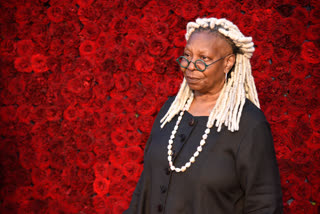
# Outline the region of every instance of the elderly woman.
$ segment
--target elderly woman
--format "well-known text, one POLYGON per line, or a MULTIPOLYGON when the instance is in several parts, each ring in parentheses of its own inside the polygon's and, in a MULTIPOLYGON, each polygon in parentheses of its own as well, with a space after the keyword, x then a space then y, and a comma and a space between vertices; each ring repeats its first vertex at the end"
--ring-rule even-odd
POLYGON ((188 23, 186 37, 187 43, 183 55, 177 59, 185 78, 177 95, 168 99, 160 111, 154 123, 144 154, 144 169, 134 192, 130 206, 124 213, 129 214, 147 214, 156 213, 179 214, 241 214, 245 213, 258 214, 269 214, 282 213, 282 195, 279 174, 270 127, 263 113, 259 108, 259 103, 249 60, 254 50, 252 38, 244 36, 235 25, 226 19, 207 18, 199 19, 194 22, 188 23))

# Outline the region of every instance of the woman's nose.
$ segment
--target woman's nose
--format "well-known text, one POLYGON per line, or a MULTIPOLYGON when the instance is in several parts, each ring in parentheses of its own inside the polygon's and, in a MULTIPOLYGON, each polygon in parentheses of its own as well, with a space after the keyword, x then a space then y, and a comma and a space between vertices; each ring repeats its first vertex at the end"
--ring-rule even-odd
POLYGON ((195 63, 192 61, 191 60, 187 68, 187 69, 192 70, 192 71, 196 69, 195 67, 195 63))

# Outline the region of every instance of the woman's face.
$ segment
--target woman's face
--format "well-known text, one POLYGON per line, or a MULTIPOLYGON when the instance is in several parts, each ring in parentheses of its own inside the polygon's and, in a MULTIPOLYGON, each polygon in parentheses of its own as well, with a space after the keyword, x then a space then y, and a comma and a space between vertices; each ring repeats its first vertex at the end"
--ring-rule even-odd
MULTIPOLYGON (((188 68, 181 68, 182 71, 191 90, 193 90, 202 94, 211 93, 215 93, 219 92, 222 88, 224 84, 225 80, 225 74, 231 69, 235 59, 233 54, 207 67, 205 71, 201 72, 196 69, 193 63, 189 64, 188 68)), ((184 54, 190 61, 194 62, 199 59, 202 59, 207 65, 215 61, 232 53, 232 49, 230 45, 223 39, 216 35, 212 33, 204 31, 205 32, 196 32, 192 34, 187 43, 185 47, 184 54)))

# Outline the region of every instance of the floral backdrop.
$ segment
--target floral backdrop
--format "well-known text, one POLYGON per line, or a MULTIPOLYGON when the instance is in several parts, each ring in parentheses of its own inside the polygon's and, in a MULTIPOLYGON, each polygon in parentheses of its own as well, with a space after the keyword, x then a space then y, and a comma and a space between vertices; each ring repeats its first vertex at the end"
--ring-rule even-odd
POLYGON ((317 213, 320 209, 320 65, 320 4, 318 0, 213 0, 185 1, 167 0, 156 1, 140 0, 9 0, 0 2, 0 61, 1 65, 0 100, 0 213, 80 213, 84 214, 99 213, 116 214, 121 213, 127 208, 143 167, 143 150, 156 114, 168 97, 176 93, 183 78, 175 59, 182 53, 185 42, 184 36, 186 23, 198 17, 224 17, 235 23, 246 36, 252 36, 256 49, 251 62, 262 108, 271 125, 282 184, 284 213, 317 213))

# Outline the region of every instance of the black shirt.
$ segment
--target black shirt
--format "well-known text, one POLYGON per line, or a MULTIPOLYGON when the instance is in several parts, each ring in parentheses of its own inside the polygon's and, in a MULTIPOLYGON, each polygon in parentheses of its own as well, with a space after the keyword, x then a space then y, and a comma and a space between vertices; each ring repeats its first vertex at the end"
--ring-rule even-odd
MULTIPOLYGON (((195 161, 185 172, 179 173, 169 170, 167 149, 168 141, 177 119, 177 115, 161 129, 160 121, 167 111, 174 99, 172 96, 164 105, 156 118, 149 138, 145 148, 144 159, 144 169, 134 192, 129 209, 123 213, 128 214, 151 214, 155 213, 178 214, 238 214, 242 213, 261 214, 274 214, 282 213, 282 196, 279 173, 270 128, 262 111, 247 99, 244 106, 239 126, 239 131, 231 132, 225 127, 218 133, 216 128, 212 127, 202 151, 195 161)), ((175 166, 180 168, 190 159, 199 145, 206 128, 208 116, 194 116, 186 111, 179 125, 173 145, 173 162, 175 166)))

